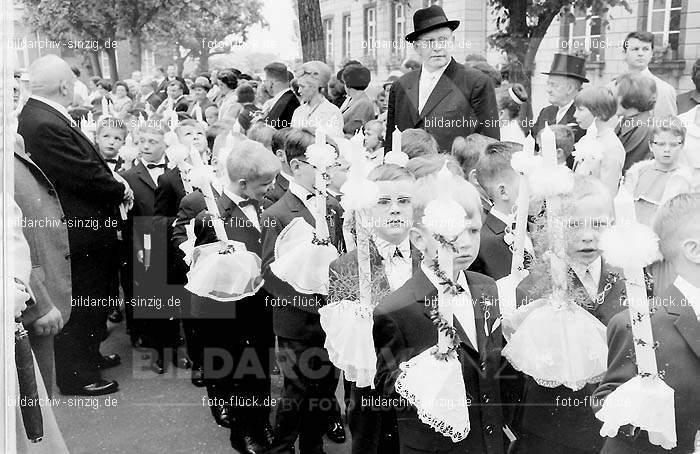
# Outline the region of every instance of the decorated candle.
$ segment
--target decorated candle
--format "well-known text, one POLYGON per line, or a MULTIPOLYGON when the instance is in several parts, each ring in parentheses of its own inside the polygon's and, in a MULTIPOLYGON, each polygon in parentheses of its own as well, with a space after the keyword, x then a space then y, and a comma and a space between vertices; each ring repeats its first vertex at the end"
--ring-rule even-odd
MULTIPOLYGON (((215 201, 210 181, 205 182, 198 182, 204 198, 207 210, 212 215, 212 224, 218 240, 226 242, 228 239, 218 208, 215 201)), ((190 148, 190 156, 193 166, 192 172, 204 172, 205 166, 201 158, 199 151, 192 145, 190 148)))
POLYGON ((397 126, 395 126, 395 130, 392 133, 392 151, 401 151, 402 149, 401 131, 400 130, 399 131, 397 126))
POLYGON ((151 235, 149 234, 144 234, 143 238, 144 252, 144 266, 147 270, 150 266, 151 254, 151 235))
POLYGON ((544 166, 548 168, 553 168, 557 166, 556 138, 547 122, 541 133, 541 151, 544 161, 544 166))

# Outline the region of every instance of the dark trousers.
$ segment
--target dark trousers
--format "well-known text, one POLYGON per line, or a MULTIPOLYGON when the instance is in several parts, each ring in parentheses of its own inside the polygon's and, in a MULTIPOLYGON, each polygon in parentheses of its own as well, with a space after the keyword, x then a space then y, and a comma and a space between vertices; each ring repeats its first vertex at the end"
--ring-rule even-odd
POLYGON ((348 421, 352 437, 352 454, 398 454, 399 450, 397 421, 395 410, 391 407, 385 407, 374 405, 370 399, 374 397, 381 397, 380 393, 370 388, 358 388, 352 383, 350 394, 351 399, 348 408, 348 421))
MULTIPOLYGON (((236 424, 245 426, 252 429, 261 428, 262 424, 269 423, 271 382, 270 375, 274 344, 270 342, 271 336, 252 336, 241 329, 237 329, 237 321, 229 319, 206 319, 200 321, 202 328, 200 334, 203 347, 203 359, 204 377, 209 397, 230 406, 236 424)), ((261 333, 265 330, 265 326, 259 326, 261 333)), ((256 321, 248 321, 254 325, 256 321)), ((270 324, 267 329, 271 330, 270 324)))
POLYGON ((328 414, 333 404, 329 396, 333 395, 338 382, 337 370, 329 360, 327 352, 324 348, 324 340, 297 340, 278 337, 278 349, 277 360, 284 377, 282 396, 278 404, 275 422, 275 444, 271 452, 278 453, 294 453, 294 444, 298 436, 300 454, 319 454, 323 452, 323 437, 328 425, 328 414))
POLYGON ((187 354, 193 364, 193 368, 201 367, 203 363, 203 350, 204 346, 202 338, 204 329, 206 329, 201 320, 192 315, 191 306, 191 298, 188 294, 184 299, 182 303, 181 317, 184 334, 186 342, 186 346, 187 354))
POLYGON ((513 447, 510 451, 514 454, 539 454, 543 453, 552 454, 596 454, 600 451, 589 446, 581 446, 577 448, 557 443, 554 441, 545 439, 528 432, 523 432, 515 443, 513 447))
POLYGON ((101 378, 97 365, 100 358, 99 346, 106 333, 106 323, 108 314, 118 303, 118 295, 113 291, 117 288, 118 272, 118 262, 111 249, 83 254, 72 254, 71 260, 72 307, 70 317, 60 333, 54 337, 54 345, 56 369, 56 382, 60 389, 78 388, 94 382, 101 378))

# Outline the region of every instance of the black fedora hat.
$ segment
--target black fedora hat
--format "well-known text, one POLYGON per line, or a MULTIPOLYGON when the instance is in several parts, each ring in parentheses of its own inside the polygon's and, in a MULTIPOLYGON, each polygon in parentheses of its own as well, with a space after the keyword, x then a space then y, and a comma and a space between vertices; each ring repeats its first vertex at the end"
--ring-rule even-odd
POLYGON ((550 72, 544 72, 541 74, 550 75, 556 75, 574 78, 583 82, 590 82, 585 76, 585 64, 586 60, 584 58, 572 55, 564 54, 555 54, 551 67, 550 72))
POLYGON ((437 5, 432 5, 426 8, 417 10, 414 14, 413 19, 414 27, 414 31, 405 36, 406 41, 411 42, 415 41, 420 34, 442 27, 448 27, 454 31, 459 25, 461 21, 455 20, 448 20, 442 8, 437 5))

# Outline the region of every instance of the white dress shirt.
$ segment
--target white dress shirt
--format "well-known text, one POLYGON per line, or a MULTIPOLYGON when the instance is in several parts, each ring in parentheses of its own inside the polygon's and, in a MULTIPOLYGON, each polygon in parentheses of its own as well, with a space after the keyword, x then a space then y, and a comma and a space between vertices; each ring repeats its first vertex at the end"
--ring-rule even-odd
POLYGON ((449 63, 436 71, 431 72, 427 71, 425 65, 422 66, 419 83, 419 99, 418 112, 420 113, 423 109, 433 90, 449 64, 449 63))
POLYGON ((316 207, 314 202, 316 198, 315 196, 309 199, 306 198, 309 194, 313 195, 314 194, 297 183, 292 179, 290 179, 288 189, 291 193, 301 200, 302 202, 315 218, 316 207))
POLYGON ((573 100, 564 106, 559 107, 555 117, 556 119, 556 123, 559 123, 572 105, 574 101, 573 100))
POLYGON ((403 285, 412 275, 412 264, 409 238, 407 236, 398 246, 376 236, 373 240, 377 248, 380 255, 384 260, 384 271, 388 281, 391 291, 394 291, 403 285), (395 253, 398 248, 401 257, 395 256, 395 253))
POLYGON ((688 304, 692 307, 699 321, 700 321, 700 288, 696 287, 679 275, 675 278, 674 284, 678 289, 683 294, 687 301, 682 302, 681 305, 688 304))
POLYGON ((302 104, 294 110, 292 117, 291 124, 292 128, 299 128, 312 127, 310 128, 322 127, 329 136, 338 137, 344 137, 343 131, 344 121, 341 110, 324 97, 322 97, 320 104, 313 108, 307 103, 302 104))
MULTIPOLYGON (((451 310, 454 316, 460 323, 473 347, 478 350, 477 332, 472 298, 464 272, 460 272, 456 283, 464 288, 464 292, 457 296, 452 298, 450 306, 441 310, 443 316, 451 310)), ((421 262, 421 268, 430 281, 440 294, 443 289, 440 284, 440 280, 436 274, 427 266, 425 262, 421 262)))
MULTIPOLYGON (((492 207, 489 213, 507 225, 512 227, 515 222, 515 217, 513 214, 507 215, 496 208, 492 207)), ((527 252, 533 255, 534 251, 534 247, 532 243, 531 239, 528 233, 526 231, 524 247, 527 252)))
POLYGON ((597 257, 594 261, 587 265, 584 265, 572 262, 571 267, 584 285, 584 287, 592 300, 596 300, 602 272, 602 261, 601 257, 597 257))
POLYGON ((165 168, 148 168, 148 164, 157 164, 155 165, 165 164, 165 157, 162 157, 161 160, 156 163, 152 163, 142 159, 141 160, 146 169, 154 182, 157 186, 158 181, 158 177, 162 175, 165 171, 165 168))
POLYGON ((258 215, 254 206, 252 205, 248 205, 241 207, 240 203, 246 199, 236 194, 227 188, 224 188, 223 191, 225 195, 239 207, 250 222, 252 226, 253 226, 259 231, 261 230, 258 215))

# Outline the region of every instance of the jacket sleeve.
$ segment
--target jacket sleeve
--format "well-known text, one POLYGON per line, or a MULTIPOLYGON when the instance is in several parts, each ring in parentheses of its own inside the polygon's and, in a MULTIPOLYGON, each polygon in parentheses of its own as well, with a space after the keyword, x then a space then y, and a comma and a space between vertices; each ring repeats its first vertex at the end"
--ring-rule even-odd
POLYGON ((377 355, 377 369, 374 381, 376 388, 381 392, 388 395, 395 393, 395 382, 401 372, 399 366, 401 363, 410 359, 409 352, 407 348, 402 334, 389 314, 379 313, 375 313, 373 331, 373 336, 375 348, 377 355))
POLYGON ((498 112, 493 83, 489 77, 484 76, 481 80, 477 80, 472 89, 470 103, 476 115, 479 125, 476 131, 481 134, 500 140, 500 130, 498 126, 498 112))
POLYGON ((396 92, 399 85, 398 81, 393 83, 390 90, 388 103, 387 108, 387 114, 385 138, 385 144, 384 148, 386 151, 391 150, 392 144, 392 134, 395 128, 395 103, 397 100, 397 96, 396 92))
POLYGON ((66 131, 49 125, 40 125, 35 133, 41 138, 33 141, 33 147, 41 147, 41 152, 32 152, 31 158, 41 169, 55 186, 59 186, 80 194, 87 199, 98 200, 108 204, 117 205, 123 201, 124 197, 125 186, 116 180, 109 170, 88 153, 84 152, 76 143, 74 138, 66 131), (89 182, 90 190, 86 192, 85 185, 89 182))

